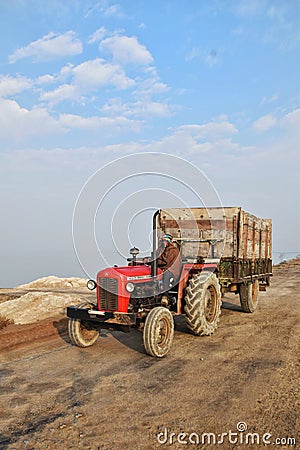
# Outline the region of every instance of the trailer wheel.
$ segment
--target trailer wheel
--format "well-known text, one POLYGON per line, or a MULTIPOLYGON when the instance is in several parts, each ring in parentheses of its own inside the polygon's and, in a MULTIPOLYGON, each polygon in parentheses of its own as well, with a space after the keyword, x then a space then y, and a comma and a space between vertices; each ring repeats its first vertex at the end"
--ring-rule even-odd
POLYGON ((243 284, 240 285, 239 293, 240 299, 240 303, 243 311, 249 313, 253 313, 256 309, 258 304, 259 282, 260 281, 256 280, 253 283, 243 284))
POLYGON ((221 312, 221 293, 219 281, 216 275, 212 274, 207 278, 207 273, 202 273, 193 275, 186 290, 185 301, 185 307, 186 319, 188 327, 194 335, 211 335, 216 330, 221 312))
MULTIPOLYGON (((99 336, 100 331, 93 328, 88 322, 82 321, 78 319, 69 318, 68 327, 68 331, 70 339, 73 344, 83 348, 91 346, 95 343, 99 336)), ((89 303, 85 303, 78 306, 81 308, 91 309, 94 305, 89 303)))
POLYGON ((151 310, 148 315, 147 315, 143 332, 143 336, 144 346, 147 353, 152 356, 155 356, 159 358, 163 357, 167 354, 171 347, 173 339, 174 331, 174 324, 173 317, 169 310, 164 307, 156 307, 151 310))

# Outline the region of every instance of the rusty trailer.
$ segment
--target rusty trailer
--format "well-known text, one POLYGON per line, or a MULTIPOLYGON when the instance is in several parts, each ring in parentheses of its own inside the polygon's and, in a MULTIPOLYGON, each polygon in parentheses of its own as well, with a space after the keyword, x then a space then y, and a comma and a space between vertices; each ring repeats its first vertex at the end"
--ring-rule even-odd
POLYGON ((166 232, 172 234, 180 247, 183 261, 187 263, 200 263, 212 261, 218 261, 218 276, 221 287, 222 293, 229 292, 239 293, 241 284, 253 283, 258 279, 259 290, 266 290, 272 275, 272 220, 259 218, 245 211, 240 207, 229 207, 207 208, 177 208, 163 209, 159 211, 157 225, 159 236, 166 232))

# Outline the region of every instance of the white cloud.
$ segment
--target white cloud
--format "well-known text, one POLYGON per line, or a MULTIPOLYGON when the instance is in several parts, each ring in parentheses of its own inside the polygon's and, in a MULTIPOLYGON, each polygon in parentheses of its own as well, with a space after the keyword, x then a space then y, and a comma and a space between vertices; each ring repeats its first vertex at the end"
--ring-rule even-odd
POLYGON ((86 131, 102 132, 104 128, 108 134, 113 133, 118 130, 124 129, 127 130, 129 129, 137 131, 140 127, 138 122, 130 120, 123 116, 114 118, 97 116, 91 117, 86 118, 81 116, 70 114, 62 114, 60 117, 60 123, 61 125, 70 129, 78 129, 86 131))
POLYGON ((155 102, 149 99, 140 100, 135 102, 127 103, 123 103, 120 98, 113 98, 108 101, 101 109, 102 112, 110 116, 118 115, 122 115, 126 117, 144 118, 148 119, 152 117, 168 117, 172 115, 172 110, 171 112, 170 107, 167 103, 159 102, 155 102))
POLYGON ((153 62, 153 58, 151 54, 144 45, 140 44, 135 36, 131 37, 125 36, 115 36, 104 39, 99 46, 99 50, 106 53, 110 53, 114 62, 124 64, 130 64, 147 65, 153 62))
POLYGON ((195 154, 202 154, 207 153, 212 149, 211 143, 207 142, 203 143, 199 143, 199 141, 189 132, 178 129, 168 136, 166 136, 159 142, 152 144, 151 147, 155 151, 159 151, 163 152, 170 153, 184 157, 195 154))
MULTIPOLYGON (((160 152, 169 153, 191 159, 200 157, 202 166, 211 167, 218 161, 221 171, 223 163, 227 156, 240 152, 243 156, 245 148, 241 147, 238 143, 234 143, 229 135, 237 132, 235 126, 229 122, 223 128, 218 130, 218 136, 209 132, 206 138, 202 139, 203 133, 199 134, 198 129, 217 130, 216 122, 206 123, 207 124, 181 126, 172 131, 160 140, 151 140, 147 143, 135 141, 92 147, 87 146, 83 148, 73 147, 66 149, 62 148, 44 151, 33 149, 27 152, 28 156, 25 160, 23 155, 21 164, 18 156, 16 162, 18 166, 28 163, 28 158, 32 158, 32 163, 39 159, 41 167, 45 167, 50 161, 52 168, 61 163, 71 166, 82 170, 83 165, 91 170, 102 162, 105 154, 111 157, 119 157, 127 153, 144 152, 160 152)), ((81 130, 89 135, 97 133, 111 135, 117 131, 121 132, 129 130, 138 131, 142 124, 138 121, 129 119, 120 114, 118 117, 113 118, 96 116, 92 117, 83 117, 72 114, 63 114, 54 123, 53 132, 57 126, 62 131, 68 132, 72 137, 72 131, 81 130)), ((46 129, 49 133, 51 129, 49 125, 46 129)), ((47 121, 46 115, 43 120, 47 121)))
POLYGON ((164 93, 170 90, 170 87, 164 83, 163 83, 158 80, 152 79, 148 79, 141 83, 139 87, 138 92, 143 95, 148 95, 159 94, 164 93))
POLYGON ((69 63, 64 66, 61 69, 58 73, 50 74, 46 74, 39 77, 34 82, 38 85, 45 85, 56 84, 65 81, 72 76, 74 66, 70 63, 69 63))
POLYGON ((155 117, 170 117, 171 113, 169 105, 160 102, 156 102, 149 100, 147 101, 138 101, 134 103, 126 105, 129 107, 125 114, 130 116, 155 117))
POLYGON ((237 154, 245 155, 245 150, 249 151, 251 147, 242 147, 239 143, 232 140, 232 136, 238 133, 238 131, 234 124, 224 119, 219 122, 214 121, 202 124, 189 124, 180 126, 174 130, 170 135, 164 137, 161 141, 153 142, 149 145, 149 150, 154 150, 172 153, 185 157, 193 156, 194 159, 198 154, 202 164, 204 164, 208 167, 212 167, 215 163, 223 158, 230 157, 237 154))
POLYGON ((44 74, 46 75, 41 76, 37 79, 37 83, 40 84, 46 84, 55 82, 55 78, 54 76, 49 74, 44 74))
POLYGON ((56 89, 51 91, 45 92, 41 94, 40 99, 43 101, 49 102, 52 105, 59 103, 65 100, 73 100, 77 99, 78 100, 80 96, 76 90, 76 87, 72 85, 68 84, 65 84, 60 86, 56 89))
POLYGON ((288 113, 282 118, 281 123, 283 125, 288 127, 292 127, 298 130, 300 129, 300 109, 296 109, 288 113))
POLYGON ((74 68, 73 64, 69 63, 63 67, 60 72, 60 76, 62 79, 66 79, 67 78, 71 75, 72 75, 73 68, 74 68))
POLYGON ((164 83, 161 82, 157 74, 156 69, 156 68, 152 66, 148 66, 150 67, 145 68, 145 73, 147 77, 147 78, 143 80, 139 80, 138 86, 135 92, 137 94, 140 96, 150 96, 154 94, 159 94, 164 93, 170 90, 169 86, 164 83))
POLYGON ((80 86, 83 90, 88 91, 97 89, 101 86, 106 85, 112 85, 119 89, 127 89, 135 84, 134 80, 127 77, 122 67, 118 65, 107 63, 102 59, 98 58, 83 63, 73 69, 74 80, 74 84, 80 86))
POLYGON ((126 115, 128 109, 127 104, 123 102, 121 98, 111 98, 101 109, 102 112, 109 115, 116 115, 114 114, 121 115, 126 115))
POLYGON ((131 131, 136 132, 140 130, 142 123, 138 120, 134 120, 121 115, 114 117, 96 116, 88 117, 72 114, 62 114, 57 118, 53 117, 45 108, 35 107, 31 109, 23 108, 15 101, 0 98, 0 141, 4 150, 9 144, 9 149, 16 147, 19 148, 27 148, 28 142, 33 149, 42 140, 47 147, 50 138, 53 143, 57 138, 61 139, 61 134, 65 135, 69 133, 69 142, 72 142, 72 137, 71 130, 79 130, 86 133, 93 132, 101 132, 101 135, 112 136, 119 132, 126 131, 131 131))
POLYGON ((295 109, 290 112, 283 115, 279 118, 274 117, 272 114, 268 114, 259 118, 252 124, 252 128, 257 132, 265 132, 277 125, 279 127, 284 130, 289 132, 290 139, 296 136, 300 137, 299 136, 300 130, 300 109, 295 109))
MULTIPOLYGON (((59 73, 51 75, 47 74, 37 79, 38 84, 43 85, 40 94, 40 100, 52 106, 66 100, 83 103, 93 103, 95 99, 92 95, 101 89, 106 88, 106 97, 108 90, 132 90, 133 101, 122 106, 122 110, 127 112, 127 116, 139 115, 138 114, 161 117, 170 115, 169 106, 164 102, 158 101, 152 97, 160 95, 171 89, 166 84, 161 82, 157 73, 155 66, 148 64, 154 60, 151 55, 145 47, 139 43, 136 37, 131 37, 115 35, 100 42, 100 47, 112 53, 112 63, 100 57, 85 61, 76 66, 69 63, 62 68, 59 73), (121 64, 135 63, 135 67, 130 69, 135 71, 134 77, 127 76, 125 69, 121 64), (53 88, 49 83, 56 83, 53 88)), ((89 43, 96 42, 108 33, 103 25, 90 38, 89 43)), ((113 108, 107 106, 106 111, 113 112, 113 108)), ((101 108, 101 104, 97 106, 101 108)))
POLYGON ((91 8, 90 7, 85 16, 85 18, 86 18, 92 14, 95 15, 99 13, 101 13, 102 16, 107 17, 111 17, 113 16, 119 18, 125 16, 122 12, 121 7, 119 4, 110 4, 110 2, 106 0, 96 2, 91 8))
POLYGON ((83 50, 81 41, 75 37, 75 33, 73 31, 69 31, 63 34, 59 34, 51 32, 48 34, 24 47, 17 49, 14 53, 9 56, 9 62, 14 63, 20 59, 32 57, 34 61, 45 60, 50 60, 76 55, 82 53, 83 50))
POLYGON ((107 35, 107 31, 104 26, 102 26, 93 33, 90 38, 88 42, 90 44, 100 41, 107 35))
POLYGON ((265 115, 256 120, 253 124, 253 129, 257 132, 265 132, 269 130, 270 128, 274 127, 277 123, 277 119, 273 116, 270 114, 266 115, 265 115))
POLYGON ((238 136, 236 143, 233 139, 233 136, 238 135, 238 130, 235 125, 227 120, 225 116, 221 116, 218 120, 214 120, 210 122, 202 124, 188 124, 180 126, 174 130, 160 141, 149 144, 149 150, 170 153, 186 158, 194 162, 202 168, 209 170, 215 170, 216 164, 221 173, 225 163, 230 168, 229 172, 232 173, 231 166, 237 158, 245 159, 245 154, 252 154, 256 147, 242 146, 238 141, 238 136))
POLYGON ((226 118, 222 116, 217 120, 204 124, 198 125, 200 124, 192 124, 184 125, 180 126, 178 130, 188 133, 194 137, 199 140, 210 140, 215 141, 223 137, 231 136, 237 133, 238 131, 234 124, 230 123, 226 118))
POLYGON ((121 10, 120 5, 116 4, 115 4, 108 7, 107 8, 104 12, 104 16, 107 17, 116 16, 120 16, 121 14, 121 10))
POLYGON ((20 76, 14 77, 4 75, 0 75, 0 97, 7 97, 21 92, 31 87, 32 86, 32 82, 28 78, 20 76))
POLYGON ((65 100, 82 101, 84 95, 97 90, 104 86, 109 86, 120 90, 124 90, 136 85, 133 79, 127 77, 123 68, 118 65, 105 62, 102 58, 96 58, 96 59, 86 61, 77 66, 68 65, 63 68, 57 78, 57 80, 62 79, 66 80, 71 78, 70 83, 65 83, 52 90, 41 93, 40 98, 42 101, 46 101, 55 104, 65 100))
POLYGON ((16 101, 0 99, 0 139, 7 140, 13 143, 19 143, 23 144, 25 140, 32 137, 39 136, 45 136, 54 133, 60 133, 65 131, 58 122, 57 120, 50 116, 50 115, 46 109, 36 107, 31 109, 21 108, 16 101))

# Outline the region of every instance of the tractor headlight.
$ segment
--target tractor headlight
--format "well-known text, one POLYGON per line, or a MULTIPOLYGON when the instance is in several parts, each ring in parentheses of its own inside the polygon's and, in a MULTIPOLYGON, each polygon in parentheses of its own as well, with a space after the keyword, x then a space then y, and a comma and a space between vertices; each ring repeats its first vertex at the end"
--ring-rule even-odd
POLYGON ((94 290, 95 289, 97 285, 95 281, 93 280, 88 280, 87 284, 87 288, 90 290, 94 290))
POLYGON ((131 293, 133 292, 135 287, 133 283, 132 282, 128 282, 125 287, 128 292, 131 293))

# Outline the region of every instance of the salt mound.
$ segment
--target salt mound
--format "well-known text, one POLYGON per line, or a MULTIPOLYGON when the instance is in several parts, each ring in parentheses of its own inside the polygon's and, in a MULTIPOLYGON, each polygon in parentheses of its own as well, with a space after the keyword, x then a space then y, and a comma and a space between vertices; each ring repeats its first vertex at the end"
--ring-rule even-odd
POLYGON ((83 296, 78 296, 75 294, 55 294, 47 292, 43 293, 39 292, 30 292, 16 299, 10 300, 0 304, 0 316, 13 320, 15 324, 25 324, 37 322, 41 320, 61 314, 65 315, 67 306, 71 305, 75 305, 80 303, 84 303, 85 299, 83 296))
POLYGON ((87 280, 83 278, 77 278, 73 277, 67 278, 62 278, 55 276, 48 276, 36 280, 31 282, 27 284, 19 285, 16 289, 53 289, 78 288, 86 287, 87 280))

